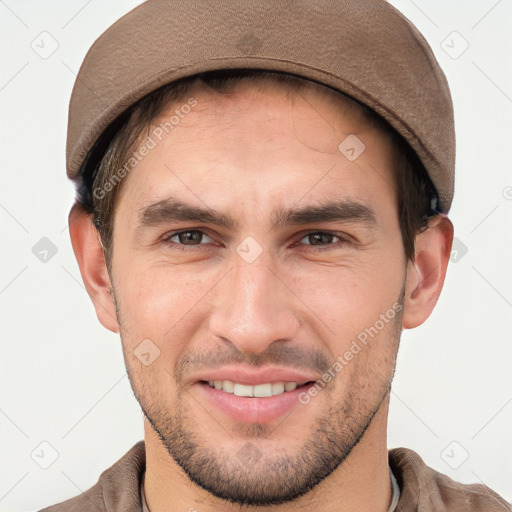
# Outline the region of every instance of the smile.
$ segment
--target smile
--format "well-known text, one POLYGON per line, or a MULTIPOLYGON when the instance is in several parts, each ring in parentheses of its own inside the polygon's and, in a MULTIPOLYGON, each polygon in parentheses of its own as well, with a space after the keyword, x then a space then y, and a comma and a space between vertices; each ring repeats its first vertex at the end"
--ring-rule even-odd
POLYGON ((255 385, 247 385, 227 380, 211 380, 207 382, 210 387, 241 397, 249 397, 262 398, 280 395, 284 393, 293 391, 297 388, 302 386, 307 383, 287 382, 266 383, 255 385))

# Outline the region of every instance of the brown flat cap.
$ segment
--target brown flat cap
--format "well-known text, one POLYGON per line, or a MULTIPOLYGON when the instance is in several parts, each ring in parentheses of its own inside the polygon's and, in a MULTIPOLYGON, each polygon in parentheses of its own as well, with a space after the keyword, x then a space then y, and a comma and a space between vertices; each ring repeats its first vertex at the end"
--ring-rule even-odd
POLYGON ((439 211, 448 212, 454 196, 455 141, 453 107, 447 80, 426 40, 408 19, 384 0, 149 0, 122 17, 97 39, 87 54, 78 74, 70 101, 67 146, 67 175, 74 180, 79 176, 83 162, 96 141, 111 122, 143 96, 172 81, 202 72, 224 69, 258 69, 290 73, 330 86, 364 104, 388 121, 405 139, 421 159, 439 194, 439 211))

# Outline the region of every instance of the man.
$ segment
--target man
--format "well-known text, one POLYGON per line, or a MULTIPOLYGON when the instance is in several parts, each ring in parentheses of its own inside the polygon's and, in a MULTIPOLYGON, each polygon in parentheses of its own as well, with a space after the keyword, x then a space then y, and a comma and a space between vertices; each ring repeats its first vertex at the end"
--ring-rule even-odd
POLYGON ((446 79, 424 38, 402 15, 384 1, 339 1, 187 2, 150 0, 126 15, 103 34, 91 48, 78 75, 70 105, 67 172, 77 185, 78 199, 70 214, 70 235, 83 279, 102 325, 120 335, 130 384, 145 416, 145 436, 88 491, 46 511, 233 511, 241 509, 287 511, 505 511, 510 505, 484 485, 461 485, 427 467, 416 453, 403 448, 387 451, 386 430, 390 391, 402 329, 418 327, 429 317, 443 286, 454 230, 447 216, 452 201, 455 151, 452 103, 446 79))

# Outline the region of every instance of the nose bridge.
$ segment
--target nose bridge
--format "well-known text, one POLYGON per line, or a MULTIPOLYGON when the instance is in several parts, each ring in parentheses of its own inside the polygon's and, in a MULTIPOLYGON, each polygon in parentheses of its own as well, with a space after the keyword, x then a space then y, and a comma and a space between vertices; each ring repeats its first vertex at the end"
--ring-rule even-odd
POLYGON ((294 296, 277 276, 278 271, 272 257, 264 252, 256 260, 249 263, 236 253, 233 259, 233 268, 223 281, 223 285, 219 291, 212 311, 211 328, 214 335, 229 340, 242 352, 260 353, 274 341, 294 338, 299 325, 295 309, 294 296))

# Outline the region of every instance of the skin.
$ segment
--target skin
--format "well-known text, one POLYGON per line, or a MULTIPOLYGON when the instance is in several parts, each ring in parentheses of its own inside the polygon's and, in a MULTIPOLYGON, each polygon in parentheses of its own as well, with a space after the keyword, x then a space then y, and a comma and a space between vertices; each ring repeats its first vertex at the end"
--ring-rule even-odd
POLYGON ((389 396, 401 331, 422 324, 432 312, 443 285, 454 229, 445 214, 431 219, 428 230, 417 236, 415 263, 405 259, 398 220, 393 175, 393 156, 388 139, 367 124, 357 109, 332 97, 319 85, 297 93, 280 87, 239 85, 228 95, 201 89, 193 92, 198 104, 125 178, 115 211, 113 265, 108 273, 99 239, 89 216, 76 204, 70 214, 71 239, 84 281, 102 325, 120 334, 130 383, 145 414, 144 428, 147 457, 145 496, 151 511, 277 510, 386 512, 391 499, 386 440, 389 396), (270 422, 235 422, 205 400, 195 380, 200 371, 230 364, 247 367, 299 368, 318 377, 351 347, 352 340, 398 303, 403 307, 307 405, 297 404, 288 415, 270 422), (375 223, 353 219, 271 227, 277 210, 322 204, 328 201, 352 201, 372 209, 375 223), (171 196, 202 209, 206 207, 233 217, 238 225, 229 228, 206 222, 165 220, 138 228, 143 208, 171 196), (367 148, 354 162, 349 161, 337 148, 348 134, 356 134, 367 148), (161 351, 159 357, 146 367, 133 352, 147 338, 161 351), (235 250, 250 235, 263 251, 249 264, 235 250), (203 235, 188 233, 194 242, 176 236, 166 243, 163 239, 179 231, 202 231, 203 235), (242 461, 239 452, 249 447, 258 457, 242 461))

